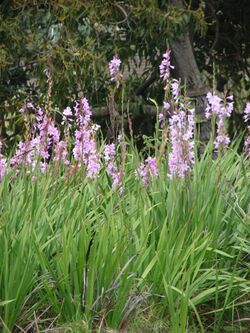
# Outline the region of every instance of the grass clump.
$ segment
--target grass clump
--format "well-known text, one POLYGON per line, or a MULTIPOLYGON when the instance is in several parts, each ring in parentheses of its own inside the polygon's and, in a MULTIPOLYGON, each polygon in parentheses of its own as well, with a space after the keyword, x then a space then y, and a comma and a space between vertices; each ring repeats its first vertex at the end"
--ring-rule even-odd
MULTIPOLYGON (((63 165, 56 175, 52 165, 34 181, 32 173, 28 175, 24 170, 16 177, 12 172, 5 176, 0 185, 0 209, 1 213, 0 234, 0 304, 1 332, 27 331, 32 328, 37 331, 66 326, 72 323, 86 323, 86 331, 104 331, 109 328, 143 331, 141 325, 153 316, 156 324, 148 325, 150 331, 178 332, 231 332, 248 331, 244 327, 249 309, 249 175, 248 162, 231 149, 222 158, 214 160, 207 154, 195 163, 193 174, 183 180, 169 179, 166 162, 162 161, 158 170, 159 175, 149 186, 145 186, 132 171, 138 166, 137 152, 129 151, 125 162, 124 193, 112 189, 106 170, 102 169, 97 179, 89 181, 80 168, 70 179, 64 176, 63 165)), ((79 328, 71 328, 72 332, 82 332, 84 325, 79 328)))

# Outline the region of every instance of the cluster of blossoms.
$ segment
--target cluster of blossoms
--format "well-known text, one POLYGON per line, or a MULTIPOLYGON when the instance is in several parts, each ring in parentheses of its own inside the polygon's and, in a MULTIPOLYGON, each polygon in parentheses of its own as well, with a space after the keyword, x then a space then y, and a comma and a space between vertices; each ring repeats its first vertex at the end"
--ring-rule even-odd
POLYGON ((44 161, 48 161, 50 159, 51 155, 50 151, 53 145, 57 145, 59 142, 60 138, 60 134, 55 124, 55 122, 46 115, 44 115, 43 120, 38 126, 39 130, 40 130, 40 134, 38 137, 38 142, 39 152, 44 161))
POLYGON ((73 150, 73 155, 79 166, 82 164, 86 166, 87 172, 87 178, 94 178, 98 175, 100 168, 100 157, 96 147, 96 143, 95 138, 98 127, 96 126, 90 126, 90 120, 92 113, 87 99, 84 97, 77 101, 74 107, 75 113, 77 120, 78 128, 75 132, 75 146, 73 150))
POLYGON ((217 133, 214 144, 215 148, 219 151, 223 151, 229 144, 230 140, 227 134, 225 122, 226 118, 230 117, 233 110, 233 96, 231 96, 227 97, 226 102, 227 103, 223 103, 223 100, 219 97, 209 92, 207 96, 208 103, 206 109, 206 118, 210 119, 212 115, 216 115, 217 129, 217 133))
MULTIPOLYGON (((24 117, 27 127, 30 119, 35 118, 28 130, 30 131, 25 141, 20 141, 13 157, 10 162, 12 169, 13 167, 18 175, 21 167, 25 166, 27 174, 36 170, 45 173, 49 162, 64 163, 67 167, 72 165, 69 159, 70 153, 67 148, 69 144, 67 140, 70 134, 69 130, 73 125, 76 126, 75 135, 75 143, 72 152, 75 162, 72 166, 79 167, 84 166, 86 171, 86 176, 91 179, 97 177, 101 167, 101 153, 97 151, 96 140, 96 135, 99 128, 97 124, 92 125, 90 121, 92 113, 87 99, 84 97, 75 103, 74 109, 67 107, 63 112, 63 116, 61 124, 65 126, 64 131, 65 140, 60 140, 61 134, 54 122, 48 115, 43 112, 41 108, 36 108, 30 103, 20 110, 24 117)), ((122 172, 118 171, 115 160, 116 147, 113 143, 105 146, 103 156, 108 175, 112 178, 112 188, 117 189, 122 193, 124 189, 122 183, 122 172)), ((1 153, 2 144, 0 144, 0 180, 1 180, 7 168, 7 164, 1 153)), ((121 142, 123 136, 119 135, 118 142, 121 142)), ((37 180, 35 173, 32 179, 37 180)))
MULTIPOLYGON (((92 179, 98 176, 101 166, 101 154, 97 149, 96 140, 97 132, 100 126, 91 124, 91 119, 92 113, 87 99, 84 97, 75 103, 74 108, 66 107, 63 112, 61 125, 64 125, 64 140, 60 139, 62 135, 55 124, 54 120, 40 108, 36 108, 32 103, 27 103, 23 108, 18 111, 23 114, 26 131, 26 135, 25 140, 19 142, 15 153, 10 162, 11 168, 15 170, 17 175, 22 167, 25 167, 25 172, 28 174, 32 172, 34 174, 33 178, 36 179, 34 171, 41 171, 45 174, 49 162, 62 163, 67 166, 76 168, 84 166, 88 178, 92 179), (70 128, 75 127, 74 137, 75 135, 75 143, 72 152, 68 151, 70 135, 70 128), (71 152, 74 158, 74 163, 70 162, 70 158, 71 152)), ((113 182, 112 189, 118 189, 123 192, 122 179, 122 172, 118 171, 115 161, 115 145, 112 144, 105 147, 104 158, 108 173, 111 177, 113 182)), ((119 86, 122 76, 120 69, 121 61, 116 55, 109 64, 111 79, 119 86)), ((0 181, 6 171, 7 164, 1 153, 2 143, 0 146, 0 181)), ((118 135, 118 143, 122 140, 121 135, 118 135)))
POLYGON ((18 173, 18 166, 31 166, 31 170, 40 169, 45 174, 49 161, 61 162, 66 165, 70 164, 69 158, 69 153, 67 149, 67 141, 69 134, 69 130, 73 121, 72 117, 76 117, 78 127, 75 133, 75 145, 73 150, 73 154, 78 166, 83 164, 86 168, 87 177, 92 178, 96 177, 100 169, 99 153, 97 152, 95 138, 98 125, 91 126, 90 121, 91 113, 87 98, 83 98, 75 104, 74 113, 69 106, 63 112, 63 119, 62 124, 66 126, 65 135, 66 140, 60 140, 61 134, 54 122, 48 115, 43 112, 41 108, 37 109, 30 103, 19 111, 25 115, 25 122, 29 117, 28 113, 30 109, 35 116, 35 120, 33 123, 28 136, 25 141, 20 141, 13 157, 10 162, 11 166, 16 168, 18 173))
POLYGON ((7 162, 3 155, 2 154, 2 143, 0 140, 0 181, 1 181, 7 169, 7 162))
POLYGON ((194 109, 187 110, 189 111, 183 110, 174 113, 169 122, 170 124, 170 133, 172 145, 172 149, 169 155, 168 163, 170 172, 170 178, 176 177, 184 178, 188 171, 190 171, 194 162, 194 143, 193 139, 194 123, 194 109))
POLYGON ((180 93, 179 81, 175 79, 173 79, 171 85, 171 89, 173 98, 175 102, 178 102, 180 93))
POLYGON ((163 56, 162 62, 160 66, 160 76, 165 84, 164 90, 170 95, 171 101, 171 105, 169 101, 164 100, 163 105, 163 113, 159 113, 159 123, 161 127, 165 127, 165 119, 169 118, 170 139, 172 144, 168 162, 170 174, 168 175, 172 178, 175 177, 184 178, 186 174, 190 171, 194 162, 194 143, 193 139, 194 123, 194 109, 190 109, 189 104, 181 98, 179 81, 175 79, 170 79, 170 69, 174 68, 170 62, 170 49, 163 56), (172 112, 171 110, 171 106, 172 104, 172 112))
POLYGON ((170 108, 170 104, 166 101, 163 101, 163 112, 160 112, 158 118, 159 124, 161 128, 164 128, 166 124, 166 119, 170 118, 171 116, 170 108))
MULTIPOLYGON (((246 138, 244 144, 245 151, 248 157, 249 156, 250 158, 250 125, 246 127, 248 132, 246 136, 246 138)), ((246 105, 246 107, 244 111, 244 121, 246 122, 250 122, 250 103, 249 101, 246 105)))
POLYGON ((13 157, 10 161, 10 165, 13 167, 15 166, 24 165, 26 166, 33 163, 32 162, 34 155, 35 144, 35 140, 34 139, 30 141, 28 139, 26 142, 20 141, 18 144, 18 146, 14 156, 13 157))
POLYGON ((156 159, 155 157, 148 157, 145 161, 145 163, 140 163, 140 165, 135 171, 135 173, 136 177, 142 181, 144 185, 148 185, 152 179, 158 176, 158 173, 156 159))
MULTIPOLYGON (((159 67, 160 72, 160 76, 162 79, 165 86, 164 85, 164 90, 166 91, 172 86, 173 91, 177 92, 178 87, 179 87, 177 79, 172 81, 170 79, 170 71, 171 67, 173 70, 174 66, 171 65, 170 60, 171 50, 167 50, 163 55, 163 59, 159 67), (176 87, 176 83, 177 81, 177 85, 176 87)), ((170 103, 164 99, 163 104, 163 112, 159 113, 159 124, 161 128, 165 127, 165 119, 170 117, 170 103)))
POLYGON ((64 140, 62 140, 58 142, 55 147, 55 151, 53 160, 59 162, 59 161, 63 161, 65 165, 68 165, 70 163, 68 159, 66 158, 68 157, 67 144, 64 140))
POLYGON ((34 105, 32 103, 28 102, 25 107, 20 109, 19 112, 21 113, 25 113, 23 114, 27 113, 28 108, 29 109, 35 110, 34 105))
POLYGON ((41 108, 35 109, 32 104, 32 108, 27 106, 25 109, 21 109, 20 112, 25 114, 27 116, 28 109, 32 109, 32 111, 35 115, 35 120, 32 127, 30 135, 26 138, 25 142, 21 141, 19 142, 17 150, 10 162, 11 166, 17 166, 22 165, 26 166, 31 165, 33 170, 37 167, 37 162, 39 159, 43 161, 40 162, 41 170, 45 173, 47 164, 51 156, 50 152, 53 145, 57 145, 59 143, 60 133, 55 124, 53 120, 49 118, 46 114, 44 114, 41 108))
MULTIPOLYGON (((161 128, 165 127, 166 122, 164 121, 167 119, 171 117, 172 116, 171 111, 171 106, 169 102, 164 100, 163 103, 163 112, 159 113, 159 117, 158 121, 161 128)), ((174 79, 171 81, 169 80, 171 90, 173 99, 173 102, 178 105, 180 94, 179 80, 174 79)))
MULTIPOLYGON (((27 173, 38 171, 45 173, 49 162, 62 163, 68 167, 84 167, 87 178, 93 179, 97 177, 101 168, 101 153, 97 150, 96 137, 99 126, 90 124, 92 113, 87 99, 83 97, 75 103, 74 108, 66 107, 63 112, 61 125, 64 125, 64 140, 61 139, 62 135, 51 117, 40 108, 36 108, 30 101, 19 111, 23 114, 26 131, 26 139, 19 142, 15 153, 10 162, 10 166, 18 174, 22 166, 27 173), (68 151, 70 130, 74 126, 75 143, 72 151, 68 151), (73 166, 70 158, 71 152, 74 158, 73 166)), ((194 110, 186 100, 181 96, 179 81, 174 79, 170 79, 170 69, 174 67, 170 63, 170 49, 163 56, 163 60, 160 66, 160 75, 165 85, 165 100, 168 93, 168 98, 163 103, 163 112, 159 114, 159 122, 161 127, 165 126, 166 119, 169 119, 169 127, 171 144, 171 150, 168 160, 169 169, 171 178, 177 177, 184 178, 191 170, 194 163, 194 143, 193 139, 194 127, 194 110)), ((220 151, 228 146, 230 140, 226 132, 225 120, 230 116, 233 110, 233 96, 227 97, 225 103, 220 97, 208 92, 207 97, 206 117, 210 118, 215 114, 217 123, 217 134, 214 144, 215 148, 220 151)), ((116 162, 116 145, 112 143, 104 146, 103 159, 108 174, 112 180, 112 188, 123 192, 123 167, 119 169, 116 162)), ((135 171, 136 177, 146 185, 158 176, 156 157, 148 157, 135 171)), ((121 60, 115 55, 109 64, 110 78, 118 87, 122 78, 120 71, 121 60)), ((7 171, 7 162, 2 153, 2 145, 0 141, 0 182, 7 171)), ((250 126, 247 126, 248 133, 245 143, 245 150, 250 157, 250 126)), ((250 122, 250 103, 247 103, 244 113, 244 122, 250 122)), ((122 149, 122 167, 126 150, 122 149)), ((122 136, 118 135, 117 141, 122 142, 122 136)), ((124 148, 125 144, 120 146, 124 148)))
POLYGON ((63 112, 63 118, 61 123, 62 125, 66 125, 67 127, 71 127, 72 118, 71 118, 73 115, 72 111, 70 107, 66 107, 63 112))
POLYGON ((110 62, 109 65, 110 78, 111 76, 111 81, 114 81, 116 83, 117 87, 119 87, 121 79, 122 79, 122 75, 120 71, 121 61, 116 54, 110 62))
POLYGON ((117 169, 115 158, 116 153, 116 149, 115 144, 112 143, 110 144, 105 145, 104 150, 104 159, 107 170, 108 175, 112 178, 112 188, 115 189, 119 189, 119 190, 121 194, 124 190, 122 182, 122 172, 117 169))
POLYGON ((174 68, 170 63, 170 58, 171 50, 167 50, 166 53, 163 54, 163 59, 159 67, 160 72, 160 76, 167 87, 167 85, 169 81, 170 75, 170 68, 174 68))

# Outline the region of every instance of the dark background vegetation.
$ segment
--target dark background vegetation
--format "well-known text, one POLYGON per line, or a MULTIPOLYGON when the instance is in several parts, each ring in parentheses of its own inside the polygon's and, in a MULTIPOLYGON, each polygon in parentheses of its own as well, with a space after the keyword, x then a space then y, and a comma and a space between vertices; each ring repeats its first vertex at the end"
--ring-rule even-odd
MULTIPOLYGON (((83 94, 88 97, 93 107, 107 105, 108 82, 109 78, 107 64, 117 52, 123 63, 124 79, 126 79, 125 98, 126 103, 136 103, 140 105, 148 103, 148 97, 154 98, 160 105, 162 101, 162 87, 159 79, 158 68, 165 50, 180 36, 188 31, 193 47, 193 53, 205 85, 210 88, 215 87, 219 92, 234 93, 236 100, 236 111, 233 116, 230 129, 232 136, 243 125, 241 113, 249 95, 250 83, 249 67, 250 49, 250 0, 235 1, 231 0, 205 0, 181 1, 151 0, 103 1, 99 0, 83 1, 46 1, 2 0, 0 7, 0 136, 10 147, 23 132, 23 124, 18 111, 26 101, 32 101, 43 106, 48 87, 45 69, 49 70, 53 80, 52 99, 54 113, 68 105, 72 105, 73 101, 83 94)), ((141 119, 147 116, 141 112, 141 119)), ((135 125, 139 121, 135 119, 135 125)))

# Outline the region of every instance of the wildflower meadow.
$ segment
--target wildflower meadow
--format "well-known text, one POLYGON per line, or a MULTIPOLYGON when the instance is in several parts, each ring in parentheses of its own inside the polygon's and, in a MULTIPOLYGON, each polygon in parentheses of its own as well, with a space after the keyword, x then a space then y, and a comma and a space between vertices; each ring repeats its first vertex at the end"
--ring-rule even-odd
MULTIPOLYGON (((109 139, 102 134, 102 128, 92 120, 92 108, 86 95, 59 112, 56 119, 51 102, 50 76, 47 72, 49 87, 45 106, 36 105, 28 96, 20 111, 25 127, 25 135, 10 152, 6 153, 2 142, 0 146, 0 328, 1 333, 20 332, 134 332, 199 333, 250 332, 250 237, 250 102, 244 106, 245 136, 230 140, 227 130, 227 122, 234 108, 234 96, 219 96, 212 90, 207 93, 206 117, 212 126, 210 142, 201 142, 197 130, 195 108, 192 100, 186 96, 184 83, 171 77, 170 50, 166 50, 159 70, 164 96, 163 106, 155 104, 155 130, 152 137, 146 138, 142 149, 138 149, 131 134, 125 131, 122 122, 112 128, 112 135, 109 139)), ((110 94, 114 100, 125 84, 119 56, 115 55, 108 65, 110 94)))

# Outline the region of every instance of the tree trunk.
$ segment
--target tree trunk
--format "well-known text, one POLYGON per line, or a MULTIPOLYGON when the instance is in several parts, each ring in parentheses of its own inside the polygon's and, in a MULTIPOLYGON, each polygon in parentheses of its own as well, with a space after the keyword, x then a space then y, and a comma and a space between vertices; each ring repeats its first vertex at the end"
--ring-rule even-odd
MULTIPOLYGON (((202 77, 197 65, 195 58, 193 49, 190 38, 187 31, 173 41, 171 47, 173 59, 173 63, 175 67, 174 72, 174 76, 178 79, 180 78, 182 83, 186 83, 187 91, 193 91, 193 93, 188 93, 195 98, 195 106, 196 116, 198 124, 198 130, 199 138, 201 142, 206 143, 209 141, 211 130, 211 123, 205 117, 205 109, 207 101, 206 98, 206 94, 208 90, 202 81, 202 77)), ((170 0, 170 3, 175 7, 182 9, 186 8, 185 7, 182 0, 170 0)))

